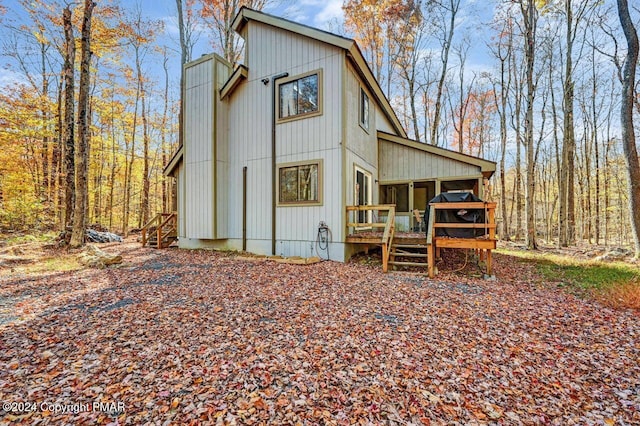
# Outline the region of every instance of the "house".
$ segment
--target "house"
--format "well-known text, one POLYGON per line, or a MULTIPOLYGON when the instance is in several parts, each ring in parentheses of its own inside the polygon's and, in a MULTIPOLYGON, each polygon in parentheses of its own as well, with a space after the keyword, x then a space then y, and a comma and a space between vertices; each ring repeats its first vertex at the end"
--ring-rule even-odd
MULTIPOLYGON (((234 67, 217 54, 208 55, 185 65, 184 110, 184 142, 165 169, 165 173, 176 178, 179 246, 185 248, 209 248, 246 251, 259 254, 308 257, 318 255, 340 261, 346 261, 360 247, 347 241, 347 206, 362 205, 395 204, 395 230, 412 229, 415 209, 424 210, 428 200, 442 191, 467 189, 482 197, 483 181, 496 171, 493 162, 410 140, 354 40, 243 7, 233 21, 233 28, 245 41, 244 64, 234 67)), ((358 211, 358 221, 364 225, 380 220, 375 211, 358 211)))

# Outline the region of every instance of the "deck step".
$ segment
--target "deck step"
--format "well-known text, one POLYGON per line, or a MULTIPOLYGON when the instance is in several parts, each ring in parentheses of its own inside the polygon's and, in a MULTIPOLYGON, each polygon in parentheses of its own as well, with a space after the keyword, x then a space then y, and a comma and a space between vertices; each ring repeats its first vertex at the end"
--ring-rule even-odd
MULTIPOLYGON (((170 236, 166 236, 162 241, 162 247, 160 248, 165 248, 169 246, 175 241, 177 240, 177 236, 171 235, 170 236)), ((150 247, 154 248, 158 248, 157 239, 157 237, 153 237, 148 239, 147 243, 150 247)))
POLYGON ((427 254, 425 253, 415 253, 399 252, 395 252, 394 251, 390 252, 391 256, 400 257, 408 257, 423 258, 427 258, 427 254))
POLYGON ((402 266, 428 266, 428 263, 424 262, 420 262, 392 261, 387 262, 391 265, 402 266))
POLYGON ((419 244, 421 245, 409 244, 392 244, 392 247, 395 248, 403 248, 414 249, 426 249, 427 247, 426 243, 425 245, 419 244))

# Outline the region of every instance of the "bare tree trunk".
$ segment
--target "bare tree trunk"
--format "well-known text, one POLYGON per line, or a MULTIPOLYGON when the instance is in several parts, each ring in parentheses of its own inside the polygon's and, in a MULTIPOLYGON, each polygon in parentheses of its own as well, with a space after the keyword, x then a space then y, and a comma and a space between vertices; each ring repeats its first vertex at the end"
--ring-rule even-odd
POLYGON ((515 160, 514 195, 515 209, 513 207, 511 213, 513 216, 513 210, 515 210, 514 239, 519 241, 522 237, 522 182, 521 149, 523 144, 521 126, 521 117, 523 85, 523 81, 524 77, 518 67, 518 58, 513 54, 508 58, 510 59, 508 68, 512 74, 513 91, 514 95, 510 100, 514 103, 511 106, 511 126, 515 133, 516 151, 515 160))
POLYGON ((511 190, 512 195, 510 204, 509 215, 509 223, 513 223, 514 210, 516 209, 515 194, 517 189, 516 185, 516 181, 515 176, 513 180, 512 191, 511 190))
POLYGON ((533 126, 533 109, 535 97, 534 76, 535 46, 535 42, 537 22, 536 11, 533 0, 528 0, 526 9, 521 5, 523 17, 525 22, 525 43, 527 98, 525 122, 525 140, 527 164, 527 175, 525 200, 526 206, 526 242, 527 248, 531 250, 537 249, 535 221, 535 172, 534 149, 533 126))
POLYGON ((561 245, 567 246, 575 243, 575 146, 574 119, 573 102, 574 98, 573 65, 572 57, 573 49, 573 21, 572 2, 569 0, 565 0, 566 38, 567 47, 566 52, 565 69, 563 89, 563 107, 564 111, 563 132, 563 136, 562 177, 561 182, 564 186, 566 205, 566 217, 565 226, 563 234, 564 238, 561 245))
MULTIPOLYGON (((564 218, 565 218, 565 210, 566 204, 563 200, 565 199, 565 194, 562 189, 562 167, 561 160, 560 145, 558 133, 559 123, 556 103, 555 100, 555 89, 553 83, 553 56, 549 57, 550 65, 548 68, 548 82, 551 101, 551 107, 553 126, 554 156, 556 168, 556 177, 558 189, 558 205, 557 224, 558 228, 557 243, 558 247, 561 247, 562 236, 561 236, 564 218)), ((549 48, 549 54, 553 55, 553 48, 549 48)))
POLYGON ((613 107, 615 103, 614 84, 614 80, 612 77, 611 82, 611 87, 609 101, 609 107, 607 108, 606 125, 606 136, 603 141, 604 161, 603 163, 604 181, 603 185, 604 189, 604 204, 603 208, 604 212, 604 241, 605 247, 609 245, 611 235, 610 231, 611 213, 611 191, 612 187, 611 176, 611 170, 610 155, 612 144, 611 130, 613 107))
MULTIPOLYGON (((506 182, 505 164, 507 140, 506 119, 505 115, 506 109, 506 94, 503 88, 501 92, 502 99, 501 99, 500 126, 501 137, 500 170, 500 181, 501 201, 501 205, 500 209, 502 218, 502 227, 501 238, 506 241, 510 241, 509 226, 509 221, 507 215, 506 182)), ((502 78, 504 81, 504 74, 502 78)))
POLYGON ((105 163, 106 163, 105 154, 106 148, 103 134, 101 130, 100 141, 100 149, 95 154, 95 160, 98 169, 94 176, 93 195, 94 193, 92 220, 90 223, 101 223, 102 215, 102 198, 101 183, 103 179, 105 163))
POLYGON ((63 174, 64 137, 63 132, 64 123, 63 114, 63 92, 64 79, 62 75, 58 82, 57 103, 57 109, 56 130, 57 140, 54 144, 52 156, 53 158, 53 169, 55 170, 54 183, 54 205, 56 217, 56 222, 60 229, 64 231, 64 207, 61 205, 65 195, 61 192, 64 185, 62 184, 63 174))
MULTIPOLYGON (((456 47, 456 53, 458 54, 460 71, 459 72, 459 104, 457 108, 458 121, 456 125, 455 114, 452 114, 452 120, 454 128, 458 136, 458 151, 463 154, 464 150, 464 126, 470 100, 470 96, 475 79, 475 74, 465 93, 464 82, 464 69, 468 50, 470 46, 467 42, 463 41, 458 49, 456 47)), ((451 104, 451 98, 449 98, 450 106, 453 113, 454 108, 451 104)))
MULTIPOLYGON (((43 136, 42 141, 42 182, 41 194, 44 195, 49 213, 51 214, 50 204, 52 199, 52 183, 53 179, 51 149, 52 140, 49 135, 49 114, 46 100, 48 99, 49 91, 49 78, 47 74, 46 60, 47 44, 40 41, 40 51, 42 87, 41 115, 43 136)), ((41 29, 41 41, 46 39, 41 29)))
POLYGON ((496 109, 498 111, 500 124, 500 160, 499 164, 500 186, 500 214, 502 218, 500 237, 506 241, 510 241, 509 228, 509 219, 507 215, 506 178, 505 164, 507 144, 507 122, 506 118, 507 110, 507 99, 511 84, 510 74, 507 69, 507 63, 512 53, 512 32, 509 24, 507 22, 505 29, 509 37, 506 44, 506 52, 503 52, 504 45, 499 40, 494 54, 500 62, 500 90, 498 99, 498 92, 494 84, 493 90, 496 109), (506 26, 509 25, 508 31, 506 26))
POLYGON ((143 174, 141 208, 140 218, 138 227, 141 228, 149 219, 149 194, 150 190, 149 167, 149 155, 150 141, 148 125, 148 122, 145 99, 147 98, 143 89, 141 96, 142 119, 143 127, 143 174))
POLYGON ((432 123, 431 132, 430 144, 434 145, 438 145, 437 134, 441 114, 442 104, 442 100, 444 85, 448 69, 448 64, 449 54, 453 38, 455 27, 455 21, 461 0, 449 0, 450 6, 449 10, 450 15, 448 31, 445 32, 445 36, 443 42, 441 55, 442 67, 440 78, 438 82, 437 91, 435 102, 435 107, 434 118, 432 123))
POLYGON ((411 75, 405 80, 407 80, 409 96, 412 126, 414 131, 414 137, 416 141, 420 142, 420 135, 418 121, 417 117, 416 102, 416 91, 415 68, 415 64, 413 68, 409 74, 411 75))
MULTIPOLYGON (((166 138, 166 133, 168 106, 169 102, 168 97, 169 84, 168 61, 166 50, 164 51, 163 68, 165 77, 164 94, 164 101, 161 125, 161 140, 162 162, 163 169, 167 165, 168 157, 166 138)), ((161 212, 170 212, 168 204, 168 178, 162 174, 161 180, 162 186, 162 199, 161 212)))
POLYGON ((113 230, 113 218, 114 208, 113 204, 116 168, 116 140, 115 115, 113 92, 112 91, 111 106, 111 166, 110 170, 109 191, 109 231, 113 230))
POLYGON ((68 6, 63 11, 63 21, 65 36, 65 51, 64 66, 65 94, 64 99, 65 109, 64 113, 65 157, 65 202, 64 227, 71 226, 75 201, 75 140, 74 123, 75 119, 74 110, 74 85, 75 43, 71 18, 71 11, 68 6))
MULTIPOLYGON (((520 136, 518 135, 516 139, 516 150, 515 183, 515 199, 516 207, 515 240, 522 240, 522 228, 523 230, 522 221, 523 202, 522 187, 522 152, 522 141, 520 136)), ((520 122, 519 118, 517 122, 520 122)))
POLYGON ((623 76, 623 86, 621 104, 622 144, 626 165, 629 188, 629 214, 635 249, 635 257, 640 259, 640 165, 637 151, 633 118, 634 100, 636 95, 635 90, 635 76, 638 59, 639 45, 638 36, 629 12, 627 0, 617 0, 619 19, 627 41, 627 56, 624 63, 623 76))
POLYGON ((591 53, 592 86, 591 97, 591 107, 593 126, 593 138, 595 162, 595 194, 594 198, 595 204, 595 244, 598 245, 600 241, 600 236, 601 232, 600 227, 600 177, 601 169, 600 171, 599 144, 598 135, 599 131, 598 127, 598 110, 596 104, 596 97, 598 93, 598 75, 596 72, 596 49, 592 46, 591 53))
MULTIPOLYGON (((592 191, 591 174, 591 144, 593 140, 593 134, 590 139, 585 139, 584 153, 585 165, 586 204, 585 215, 587 230, 587 239, 590 245, 592 242, 593 235, 592 218, 592 212, 591 195, 592 191)), ((587 115, 585 109, 585 118, 587 115)), ((595 127, 594 132, 595 134, 595 127)))
MULTIPOLYGON (((143 121, 147 119, 144 117, 145 113, 143 76, 142 72, 141 63, 143 53, 142 48, 142 38, 146 38, 147 29, 142 19, 142 12, 138 9, 133 25, 136 30, 132 37, 130 42, 134 50, 134 58, 136 70, 136 92, 134 106, 134 110, 131 134, 131 148, 130 157, 125 168, 125 197, 123 209, 123 228, 122 232, 125 237, 128 236, 129 228, 129 221, 131 206, 131 189, 133 177, 133 169, 135 157, 135 149, 137 134, 139 103, 142 98, 142 109, 143 121)), ((138 217, 138 225, 141 226, 141 214, 138 217)))
POLYGON ((85 0, 84 7, 85 7, 82 26, 80 80, 78 102, 78 143, 76 155, 76 178, 77 182, 72 234, 70 243, 70 247, 78 247, 84 244, 86 223, 87 202, 88 190, 87 186, 88 168, 88 155, 90 132, 89 98, 90 78, 91 43, 91 22, 92 14, 95 4, 90 0, 85 0))
POLYGON ((126 159, 125 174, 125 195, 123 205, 123 218, 122 233, 124 237, 128 237, 131 194, 132 171, 135 158, 135 147, 137 127, 138 106, 141 90, 139 80, 136 89, 135 104, 133 118, 131 137, 131 145, 130 158, 126 159))
POLYGON ((184 65, 187 61, 188 49, 185 24, 183 10, 182 0, 176 0, 176 4, 178 12, 178 18, 181 54, 181 59, 180 66, 181 64, 180 79, 180 103, 178 115, 178 132, 179 146, 183 146, 184 138, 183 119, 184 101, 183 97, 184 93, 184 65))

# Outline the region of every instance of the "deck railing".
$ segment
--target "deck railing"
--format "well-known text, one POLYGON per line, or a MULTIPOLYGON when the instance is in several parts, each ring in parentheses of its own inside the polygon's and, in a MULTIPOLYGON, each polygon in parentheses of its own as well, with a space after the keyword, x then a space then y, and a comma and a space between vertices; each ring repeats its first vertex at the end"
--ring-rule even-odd
POLYGON ((157 214, 143 226, 141 233, 142 233, 142 245, 144 246, 153 239, 147 235, 155 231, 156 243, 157 248, 163 248, 163 242, 166 238, 171 236, 177 232, 177 213, 174 212, 170 213, 159 213, 157 214))
POLYGON ((383 271, 387 272, 395 230, 395 205, 370 205, 346 206, 346 214, 347 221, 346 225, 347 235, 368 230, 374 230, 383 229, 382 235, 379 241, 382 247, 382 255, 383 271), (359 221, 359 212, 371 212, 371 214, 366 214, 367 221, 363 222, 359 221), (386 216, 384 222, 374 221, 374 216, 373 212, 377 212, 375 219, 381 219, 379 213, 386 212, 386 216))
POLYGON ((491 250, 496 248, 495 202, 475 202, 429 203, 429 222, 427 225, 427 232, 428 272, 430 277, 433 277, 435 273, 435 257, 439 255, 440 248, 466 248, 479 250, 482 260, 486 250, 487 262, 487 274, 492 275, 492 257, 491 250), (437 210, 456 210, 461 210, 478 209, 484 210, 484 221, 481 223, 449 223, 437 222, 436 217, 437 210), (484 237, 476 238, 458 238, 436 237, 436 228, 480 229, 484 229, 484 237))

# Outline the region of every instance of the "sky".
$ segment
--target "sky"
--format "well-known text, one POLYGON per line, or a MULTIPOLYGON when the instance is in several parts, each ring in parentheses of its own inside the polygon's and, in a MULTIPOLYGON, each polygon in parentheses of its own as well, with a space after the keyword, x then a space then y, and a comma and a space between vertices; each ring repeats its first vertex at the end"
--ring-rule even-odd
MULTIPOLYGON (((343 26, 344 20, 344 13, 342 9, 343 0, 277 0, 266 7, 265 12, 320 29, 346 36, 343 26)), ((470 60, 478 65, 482 65, 488 63, 488 53, 482 41, 483 29, 492 16, 495 1, 462 0, 461 10, 457 17, 458 25, 469 28, 473 34, 476 45, 470 55, 470 60)), ((175 0, 142 0, 141 4, 144 10, 152 13, 151 17, 162 19, 166 22, 168 35, 177 37, 176 11, 175 0)), ((211 47, 202 39, 193 54, 196 58, 211 51, 211 47)))
MULTIPOLYGON (((462 5, 457 20, 460 31, 456 31, 457 39, 465 35, 471 38, 472 48, 469 52, 464 71, 471 75, 474 71, 478 73, 491 70, 493 60, 487 47, 485 41, 489 39, 487 32, 487 24, 492 18, 495 1, 479 0, 462 0, 462 5)), ((348 36, 344 29, 344 14, 342 8, 343 0, 277 0, 265 8, 265 12, 297 22, 341 35, 348 36)), ((149 17, 163 19, 166 25, 166 35, 177 46, 178 35, 175 0, 142 0, 141 4, 144 10, 150 13, 149 17)), ((212 53, 213 49, 203 34, 194 49, 193 58, 197 58, 204 54, 212 53)))
MULTIPOLYGON (((344 19, 342 7, 342 0, 281 0, 275 2, 264 10, 265 12, 307 25, 334 32, 341 32, 344 19)), ((175 0, 141 0, 141 6, 149 18, 162 19, 166 25, 166 36, 174 38, 177 42, 178 35, 175 0)), ((212 48, 202 35, 199 42, 195 47, 193 57, 195 58, 211 52, 212 48)))

